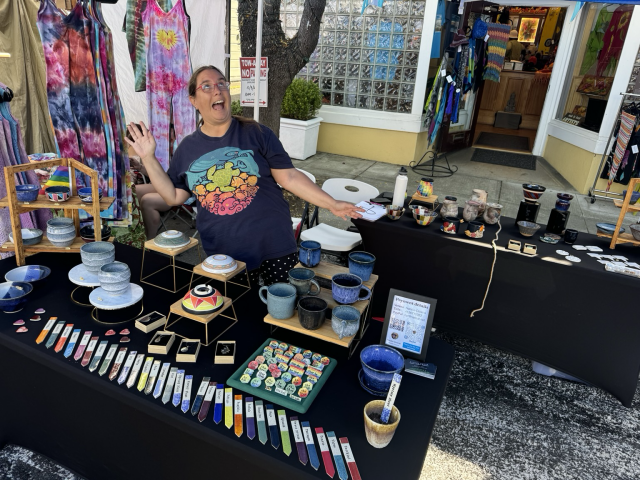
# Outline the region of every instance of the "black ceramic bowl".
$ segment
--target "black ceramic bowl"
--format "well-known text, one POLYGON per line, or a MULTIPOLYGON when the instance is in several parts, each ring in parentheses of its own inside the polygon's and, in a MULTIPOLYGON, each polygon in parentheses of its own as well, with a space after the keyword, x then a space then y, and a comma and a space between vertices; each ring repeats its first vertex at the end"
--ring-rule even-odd
MULTIPOLYGON (((80 229, 80 238, 87 243, 95 241, 94 230, 93 225, 88 225, 80 229)), ((106 241, 110 238, 111 234, 111 227, 104 225, 101 229, 101 240, 106 241)))

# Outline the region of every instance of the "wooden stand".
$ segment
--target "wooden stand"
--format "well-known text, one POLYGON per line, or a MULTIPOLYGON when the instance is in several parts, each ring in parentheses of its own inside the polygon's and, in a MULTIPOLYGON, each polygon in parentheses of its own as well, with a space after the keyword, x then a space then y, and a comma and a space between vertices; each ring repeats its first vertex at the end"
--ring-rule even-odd
MULTIPOLYGON (((191 280, 189 287, 189 289, 193 288, 193 280, 195 275, 219 281, 224 283, 224 291, 223 295, 227 298, 227 283, 240 286, 247 289, 233 300, 236 301, 249 291, 251 288, 248 272, 246 269, 246 263, 237 260, 237 267, 234 271, 223 274, 217 274, 211 273, 203 269, 201 264, 196 265, 193 269, 191 280), (231 280, 243 271, 245 273, 247 281, 246 285, 243 283, 238 283, 231 280)), ((210 282, 208 281, 204 283, 210 282)))
MULTIPOLYGON (((176 280, 176 269, 192 272, 192 270, 176 265, 175 257, 179 254, 199 245, 198 239, 190 238, 188 244, 184 246, 176 248, 171 248, 161 247, 155 244, 154 240, 150 240, 146 241, 143 247, 143 252, 141 268, 140 282, 157 287, 168 292, 175 293, 190 285, 190 283, 177 287, 176 280), (145 256, 146 250, 150 250, 170 257, 169 264, 161 268, 150 274, 143 277, 145 256), (172 268, 173 284, 173 290, 154 284, 145 280, 157 274, 166 269, 167 268, 172 268)), ((200 250, 198 247, 199 260, 202 261, 200 250)), ((191 282, 193 279, 193 273, 192 275, 191 282)))
POLYGON ((182 307, 182 298, 171 305, 169 314, 167 316, 164 331, 169 331, 182 338, 190 338, 178 334, 168 329, 179 321, 184 318, 197 322, 205 326, 205 342, 200 341, 201 344, 207 346, 216 340, 237 322, 237 316, 233 304, 233 300, 223 296, 224 300, 223 306, 211 314, 205 315, 198 315, 186 312, 182 307), (212 320, 219 316, 233 320, 231 324, 214 338, 209 341, 209 325, 212 320), (234 316, 222 314, 230 307, 234 316), (172 314, 178 317, 174 321, 170 322, 170 318, 172 314))
POLYGON ((625 216, 628 211, 640 211, 640 206, 634 205, 630 205, 631 198, 636 186, 640 182, 640 178, 632 178, 628 184, 626 197, 622 200, 615 200, 614 204, 621 209, 616 225, 615 231, 612 235, 603 233, 597 233, 597 236, 607 238, 611 238, 610 249, 615 249, 617 244, 631 243, 637 246, 640 245, 640 241, 636 240, 630 233, 624 233, 620 234, 619 231, 622 226, 625 216))
MULTIPOLYGON (((268 314, 264 319, 265 323, 270 324, 272 334, 279 327, 287 329, 329 342, 349 349, 348 358, 350 358, 365 334, 369 326, 371 317, 370 303, 373 298, 374 287, 378 279, 378 275, 371 275, 370 279, 363 284, 371 289, 372 294, 370 299, 358 301, 351 305, 361 312, 360 327, 357 333, 353 336, 340 338, 333 330, 331 324, 331 319, 326 319, 322 326, 316 330, 309 330, 302 327, 298 318, 298 312, 294 310, 294 315, 288 319, 282 320, 276 319, 268 314)), ((322 262, 312 269, 317 277, 330 280, 336 273, 348 273, 348 268, 322 262)), ((339 305, 333 298, 331 290, 322 288, 318 297, 326 301, 330 310, 339 305)), ((299 263, 295 268, 307 268, 299 263)))
POLYGON ((5 182, 8 195, 0 200, 0 208, 5 207, 9 208, 14 243, 6 242, 0 247, 2 250, 11 249, 15 251, 17 265, 21 266, 25 264, 26 253, 48 252, 71 252, 78 253, 84 242, 78 237, 79 225, 79 210, 83 210, 92 215, 94 222, 95 241, 101 241, 101 231, 100 212, 108 208, 114 201, 115 197, 104 197, 100 199, 94 195, 92 203, 86 203, 77 197, 75 171, 76 169, 89 176, 91 180, 91 187, 93 192, 98 192, 98 172, 73 159, 62 158, 58 159, 7 167, 4 168, 5 182), (21 230, 20 214, 42 208, 63 210, 65 216, 74 220, 76 231, 76 237, 72 245, 68 247, 56 247, 44 236, 41 242, 35 245, 24 246, 22 241, 21 230), (66 166, 69 170, 69 178, 71 190, 71 196, 66 202, 52 202, 44 195, 39 195, 35 202, 18 202, 15 185, 15 174, 30 170, 53 166, 66 166))
POLYGON ((432 195, 428 197, 426 197, 422 196, 415 192, 412 196, 410 202, 409 200, 409 204, 410 206, 413 201, 420 202, 430 204, 432 205, 432 209, 435 209, 438 203, 437 201, 438 197, 437 195, 432 195))

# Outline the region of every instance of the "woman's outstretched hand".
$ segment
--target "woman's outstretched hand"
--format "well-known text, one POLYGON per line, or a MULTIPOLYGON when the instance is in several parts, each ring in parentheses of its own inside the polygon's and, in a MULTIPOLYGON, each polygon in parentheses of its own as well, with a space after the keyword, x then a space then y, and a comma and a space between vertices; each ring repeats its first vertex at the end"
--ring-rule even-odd
POLYGON ((145 159, 155 156, 156 142, 154 138, 143 122, 140 122, 141 129, 133 123, 127 124, 127 129, 133 141, 132 141, 125 137, 125 139, 129 145, 133 148, 136 153, 144 162, 145 159))
POLYGON ((345 220, 349 218, 361 218, 362 216, 360 212, 364 212, 365 210, 351 203, 343 201, 336 201, 334 205, 330 210, 333 214, 345 220))

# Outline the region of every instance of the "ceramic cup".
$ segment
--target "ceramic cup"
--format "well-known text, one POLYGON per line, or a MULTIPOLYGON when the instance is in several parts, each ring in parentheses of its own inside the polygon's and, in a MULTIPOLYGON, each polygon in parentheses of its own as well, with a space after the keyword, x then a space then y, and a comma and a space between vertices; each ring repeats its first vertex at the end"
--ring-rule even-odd
POLYGON ((363 379, 365 385, 369 388, 376 391, 385 393, 389 390, 393 377, 394 373, 400 373, 404 366, 404 358, 400 352, 393 348, 383 345, 369 345, 362 350, 360 354, 360 358, 364 376, 363 379))
POLYGON ((360 277, 364 281, 368 281, 372 273, 376 259, 375 255, 365 252, 360 251, 358 252, 351 252, 349 255, 349 272, 360 277))
POLYGON ((287 283, 275 283, 269 286, 264 286, 260 288, 259 293, 260 298, 267 306, 268 312, 273 318, 283 320, 293 317, 297 294, 296 288, 292 285, 287 283))
POLYGON ((470 221, 467 226, 467 230, 472 233, 479 232, 483 232, 485 228, 483 223, 476 221, 470 221))
POLYGON ((99 272, 101 267, 106 264, 114 262, 115 258, 115 246, 109 242, 99 241, 101 242, 93 242, 83 245, 80 249, 80 251, 82 262, 86 269, 91 272, 99 272))
MULTIPOLYGON (((130 279, 131 273, 127 264, 118 261, 102 265, 98 273, 101 288, 111 295, 116 296, 122 295, 129 291, 130 287, 130 279)), ((94 245, 99 242, 93 242, 95 243, 85 245, 85 246, 94 245)))
POLYGON ((304 241, 300 243, 299 250, 299 259, 300 263, 306 267, 312 268, 318 265, 320 261, 321 253, 321 243, 314 241, 304 241))
POLYGON ((400 413, 397 407, 393 406, 392 411, 387 424, 380 423, 380 418, 385 402, 384 400, 374 400, 365 405, 364 410, 365 434, 368 442, 375 448, 385 448, 391 441, 399 424, 401 417, 400 413))
POLYGON ((460 219, 459 219, 455 217, 445 217, 443 224, 443 229, 444 233, 457 234, 458 228, 460 224, 460 219))
POLYGON ((417 193, 424 197, 430 197, 433 193, 433 187, 434 179, 430 178, 423 177, 420 182, 418 188, 417 193))
POLYGON ((305 295, 318 295, 320 292, 320 286, 316 280, 314 280, 315 275, 315 271, 305 268, 294 268, 289 271, 288 274, 289 283, 295 287, 298 295, 302 296, 305 295), (312 287, 315 287, 315 291, 312 291, 312 287))
POLYGON ((314 297, 302 297, 298 303, 298 315, 299 321, 302 327, 309 330, 315 330, 321 327, 324 323, 328 306, 327 302, 322 299, 314 297))
POLYGON ((579 231, 572 229, 566 229, 565 232, 564 238, 564 242, 567 244, 574 244, 577 240, 579 231))
POLYGON ((72 218, 64 217, 56 217, 58 218, 53 218, 47 221, 47 238, 55 247, 67 247, 73 244, 76 234, 76 230, 72 218))
POLYGON ((356 275, 349 273, 340 273, 332 276, 332 296, 335 301, 341 304, 352 304, 359 300, 366 300, 370 298, 371 294, 371 290, 362 283, 362 279, 356 275), (363 289, 365 294, 361 296, 363 289))
POLYGON ((331 325, 333 330, 340 338, 352 336, 358 332, 360 325, 360 312, 355 307, 342 305, 344 306, 338 306, 332 309, 332 314, 331 325))

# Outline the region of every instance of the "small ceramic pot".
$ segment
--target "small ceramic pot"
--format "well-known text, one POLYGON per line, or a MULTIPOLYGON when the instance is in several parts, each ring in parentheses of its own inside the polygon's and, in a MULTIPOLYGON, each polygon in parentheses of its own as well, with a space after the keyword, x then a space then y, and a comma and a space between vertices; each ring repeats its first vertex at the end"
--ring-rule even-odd
POLYGON ((288 273, 288 277, 289 283, 295 287, 298 296, 310 295, 314 296, 320 293, 320 284, 315 279, 315 273, 313 270, 305 268, 293 268, 288 273), (315 291, 312 291, 312 287, 315 287, 315 291))
POLYGON ((40 185, 30 184, 23 185, 15 185, 17 200, 21 202, 32 202, 37 200, 40 189, 40 185))
POLYGON ((499 222, 503 206, 497 203, 487 203, 485 211, 483 217, 484 222, 489 225, 493 225, 499 222))
POLYGON ((363 380, 365 385, 371 389, 380 392, 388 392, 394 374, 399 373, 404 367, 404 358, 401 353, 394 349, 385 345, 371 345, 366 347, 361 351, 360 358, 363 369, 364 376, 363 380))
POLYGON ((418 187, 417 192, 420 196, 426 197, 430 197, 433 193, 433 187, 434 179, 430 178, 423 177, 420 182, 418 187))
POLYGON ((53 218, 47 221, 47 238, 55 247, 67 247, 73 244, 76 234, 75 226, 72 219, 67 217, 59 217, 57 218, 53 218))
POLYGON ((452 196, 445 196, 442 206, 440 210, 440 214, 443 219, 447 217, 452 217, 457 218, 459 213, 458 208, 457 198, 452 196))
POLYGON ((300 243, 299 250, 299 259, 300 263, 306 267, 311 268, 316 266, 320 263, 321 253, 321 243, 314 241, 304 241, 300 243))
POLYGON ((365 433, 368 443, 375 448, 384 448, 390 443, 398 427, 401 416, 399 410, 394 405, 387 424, 380 423, 379 420, 385 404, 385 400, 375 400, 365 404, 364 411, 365 433))
POLYGON ((100 241, 101 242, 93 242, 83 245, 80 249, 80 251, 82 262, 86 269, 91 272, 99 272, 103 265, 114 262, 115 258, 115 247, 113 243, 100 241))
POLYGON ((446 217, 444 220, 443 225, 441 229, 444 233, 453 234, 457 234, 460 223, 460 219, 453 217, 446 217))
POLYGON ((296 302, 297 292, 295 287, 287 283, 275 283, 269 286, 264 286, 260 288, 259 293, 260 298, 267 306, 268 312, 273 318, 283 320, 291 318, 293 315, 296 302), (266 291, 266 296, 264 295, 266 291))
MULTIPOLYGON (((100 282, 100 286, 108 293, 114 296, 119 296, 125 294, 130 288, 130 279, 131 273, 129 267, 125 263, 119 262, 113 262, 102 265, 98 273, 98 277, 100 282)), ((83 245, 83 247, 94 245, 102 242, 95 242, 92 244, 83 245)))
POLYGON ((186 294, 182 301, 182 309, 189 313, 200 315, 206 315, 210 314, 224 305, 224 298, 216 289, 209 285, 198 285, 186 294))
POLYGON ((371 290, 362 283, 362 279, 356 275, 348 273, 340 273, 332 276, 332 296, 335 301, 340 304, 351 304, 356 302, 356 301, 369 299, 371 295, 371 290), (363 291, 365 296, 361 296, 363 291))
POLYGON ((298 316, 300 324, 302 327, 308 330, 315 330, 321 327, 324 323, 328 306, 327 302, 322 299, 314 297, 302 297, 298 303, 298 316))
POLYGON ((345 337, 349 337, 355 335, 358 331, 360 327, 360 312, 355 307, 342 305, 344 306, 338 306, 332 309, 332 329, 339 337, 341 339, 345 337))
POLYGON ((401 219, 405 211, 404 207, 390 205, 386 205, 386 214, 388 219, 395 221, 401 219))
POLYGON ((71 194, 71 191, 69 187, 59 186, 54 186, 45 188, 45 193, 50 201, 57 202, 62 202, 67 201, 71 194))
POLYGON ((556 210, 560 211, 561 212, 565 212, 569 210, 570 202, 564 200, 558 199, 555 204, 556 210))
MULTIPOLYGON (((37 244, 41 242, 43 237, 43 231, 36 228, 30 229, 21 229, 22 241, 23 245, 27 246, 29 245, 33 245, 37 244)), ((13 236, 13 232, 9 232, 9 238, 10 242, 14 243, 13 236)))
MULTIPOLYGON (((92 202, 93 200, 93 196, 92 187, 84 187, 79 189, 78 190, 78 195, 80 199, 84 202, 92 202)), ((102 199, 102 189, 98 188, 98 200, 102 199)))
POLYGON ((536 231, 540 228, 540 225, 533 222, 523 221, 519 221, 517 224, 520 234, 525 237, 530 237, 534 235, 536 231))
POLYGON ((465 202, 465 206, 463 210, 463 216, 464 220, 468 222, 473 221, 478 217, 481 203, 473 200, 469 200, 465 202))
POLYGON ((360 277, 364 281, 368 281, 372 273, 376 259, 374 255, 366 252, 359 251, 349 253, 349 272, 360 277))
POLYGON ((480 204, 479 209, 479 214, 481 217, 484 213, 486 206, 488 194, 485 190, 479 189, 473 189, 472 192, 471 200, 478 202, 480 204))
POLYGON ((564 242, 571 245, 575 243, 577 240, 579 232, 577 230, 573 229, 566 229, 565 232, 564 238, 564 242))
POLYGON ((27 299, 28 294, 33 290, 33 286, 29 283, 25 282, 7 282, 3 283, 0 283, 0 308, 5 313, 14 313, 20 311, 27 299))

